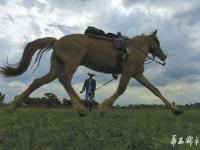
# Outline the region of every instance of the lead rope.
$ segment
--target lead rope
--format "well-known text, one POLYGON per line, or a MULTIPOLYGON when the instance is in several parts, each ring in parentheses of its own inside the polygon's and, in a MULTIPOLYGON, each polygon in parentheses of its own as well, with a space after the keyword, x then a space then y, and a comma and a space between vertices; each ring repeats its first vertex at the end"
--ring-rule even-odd
POLYGON ((113 81, 113 80, 117 80, 113 78, 113 79, 110 80, 103 84, 97 88, 96 87, 96 91, 100 89, 104 86, 113 81))

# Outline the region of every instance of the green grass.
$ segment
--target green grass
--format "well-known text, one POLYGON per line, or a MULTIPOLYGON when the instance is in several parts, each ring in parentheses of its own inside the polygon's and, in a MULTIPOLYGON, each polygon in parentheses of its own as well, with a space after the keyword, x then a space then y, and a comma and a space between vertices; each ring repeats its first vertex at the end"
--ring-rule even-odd
POLYGON ((170 143, 173 134, 175 134, 179 137, 187 137, 189 134, 200 139, 200 110, 196 109, 189 109, 185 110, 184 114, 178 117, 173 115, 170 110, 164 109, 110 109, 106 117, 100 117, 97 110, 93 110, 87 117, 81 118, 77 115, 75 111, 69 108, 20 108, 13 114, 9 114, 5 113, 6 106, 0 106, 0 150, 129 150, 172 150, 193 150, 200 149, 200 144, 197 146, 193 144, 191 148, 188 144, 176 145, 174 149, 170 143))

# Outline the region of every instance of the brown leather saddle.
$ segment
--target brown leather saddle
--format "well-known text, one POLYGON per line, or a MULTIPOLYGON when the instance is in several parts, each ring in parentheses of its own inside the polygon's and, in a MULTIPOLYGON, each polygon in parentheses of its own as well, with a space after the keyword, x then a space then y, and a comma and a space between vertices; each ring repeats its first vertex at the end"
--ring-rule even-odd
POLYGON ((109 32, 110 33, 105 33, 103 30, 99 29, 90 26, 85 30, 84 34, 93 38, 108 40, 113 42, 113 47, 120 51, 119 52, 116 62, 116 65, 115 70, 112 75, 114 79, 116 79, 118 78, 118 74, 122 72, 122 63, 127 60, 128 56, 127 50, 126 48, 128 44, 128 37, 125 37, 119 32, 116 34, 109 32))

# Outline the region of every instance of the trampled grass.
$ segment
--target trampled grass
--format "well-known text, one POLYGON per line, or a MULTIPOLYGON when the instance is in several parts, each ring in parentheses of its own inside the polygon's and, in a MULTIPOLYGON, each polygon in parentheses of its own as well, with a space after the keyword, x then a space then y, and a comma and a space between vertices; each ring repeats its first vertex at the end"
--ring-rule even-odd
POLYGON ((174 149, 171 143, 172 135, 177 134, 177 141, 179 137, 185 138, 189 135, 194 137, 193 142, 195 142, 196 135, 200 141, 200 109, 186 109, 183 115, 177 117, 172 114, 170 110, 166 109, 157 109, 159 108, 152 109, 148 108, 142 109, 110 109, 106 117, 101 118, 97 110, 93 110, 87 117, 81 118, 77 115, 75 111, 70 108, 27 108, 21 107, 13 114, 9 114, 5 113, 6 107, 0 106, 0 150, 130 150, 185 150, 195 150, 200 149, 200 142, 196 147, 195 143, 192 143, 191 148, 189 144, 175 144, 174 149))

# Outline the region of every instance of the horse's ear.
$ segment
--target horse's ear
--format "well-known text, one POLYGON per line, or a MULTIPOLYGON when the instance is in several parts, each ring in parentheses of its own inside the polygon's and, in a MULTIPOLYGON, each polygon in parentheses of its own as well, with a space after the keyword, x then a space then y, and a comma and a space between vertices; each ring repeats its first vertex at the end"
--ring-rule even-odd
POLYGON ((154 32, 155 36, 156 35, 158 30, 156 29, 154 32))
POLYGON ((154 36, 156 36, 158 30, 156 29, 157 30, 153 31, 151 35, 154 36))

